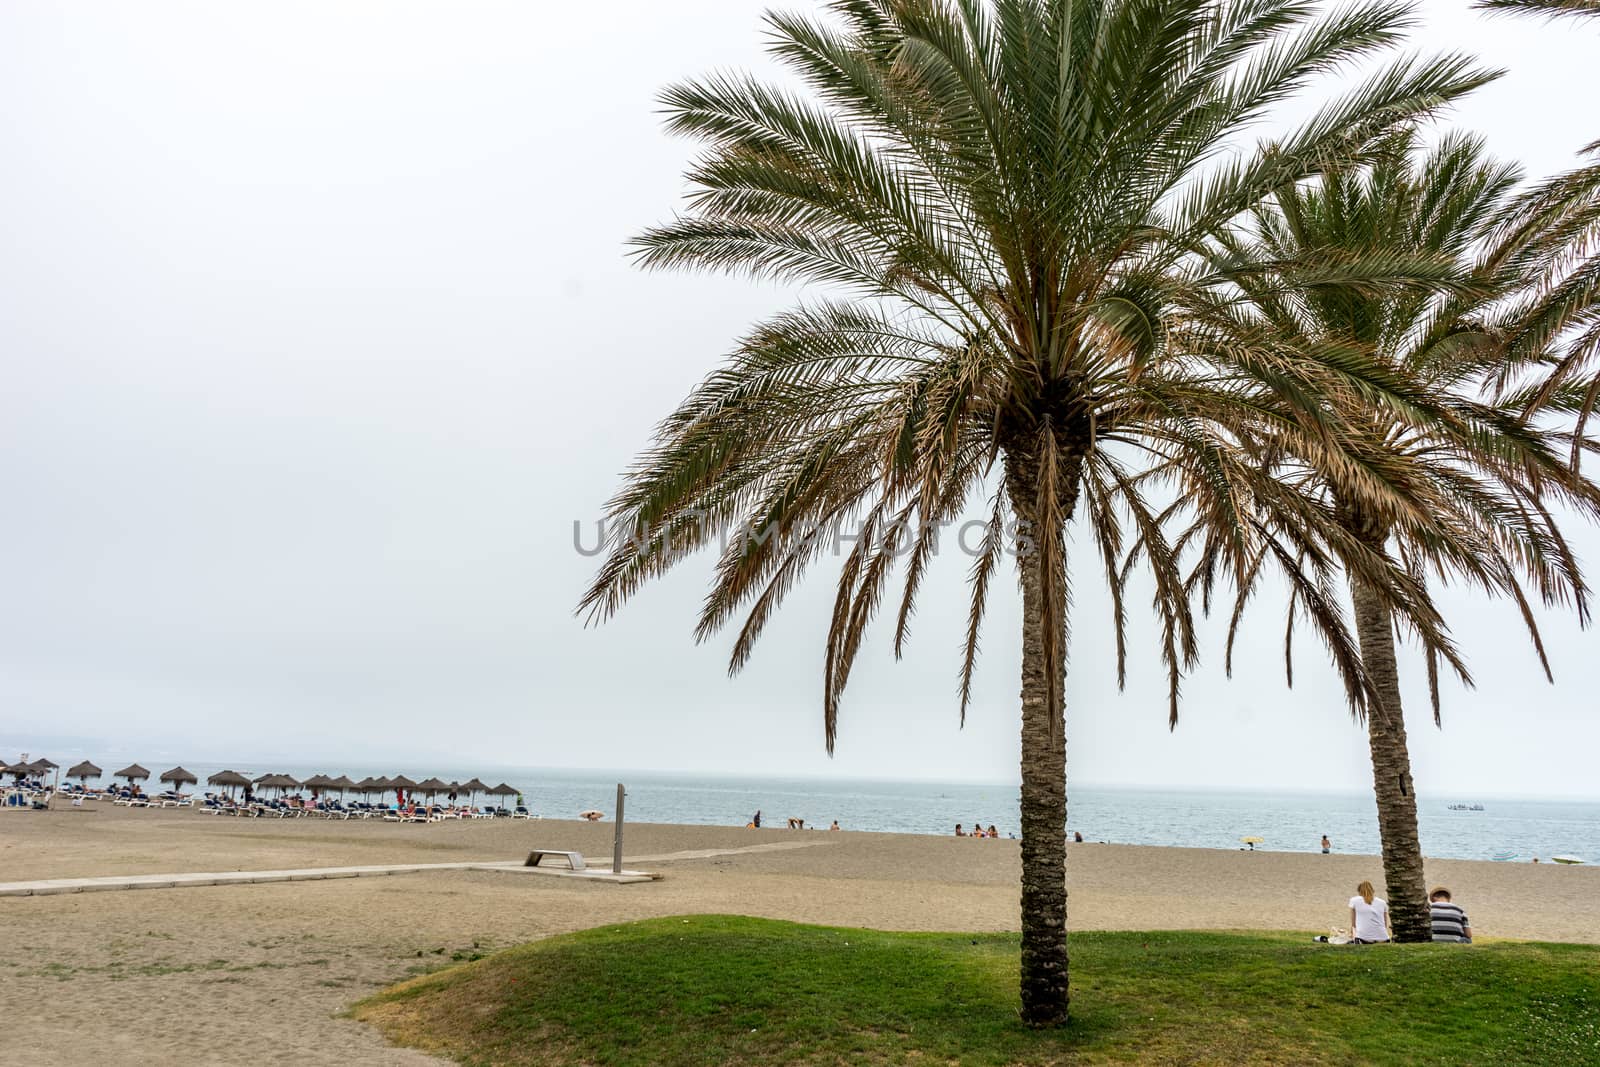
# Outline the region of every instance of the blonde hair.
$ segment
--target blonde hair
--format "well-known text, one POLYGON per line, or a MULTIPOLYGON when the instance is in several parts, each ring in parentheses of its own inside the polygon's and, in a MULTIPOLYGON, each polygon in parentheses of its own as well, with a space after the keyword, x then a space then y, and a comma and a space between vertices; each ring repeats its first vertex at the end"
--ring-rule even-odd
POLYGON ((1369 906, 1374 901, 1375 892, 1374 887, 1370 881, 1362 881, 1357 888, 1357 892, 1369 906))

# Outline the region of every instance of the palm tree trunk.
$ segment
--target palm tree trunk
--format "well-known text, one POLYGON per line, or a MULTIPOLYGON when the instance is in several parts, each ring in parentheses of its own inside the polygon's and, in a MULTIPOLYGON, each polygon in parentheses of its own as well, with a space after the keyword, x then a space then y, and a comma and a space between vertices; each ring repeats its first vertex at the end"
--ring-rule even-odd
POLYGON ((1377 691, 1378 702, 1369 708, 1367 723, 1385 879, 1394 937, 1398 941, 1431 941, 1431 919, 1426 893, 1423 859, 1418 836, 1416 807, 1399 686, 1392 616, 1379 594, 1352 576, 1351 593, 1364 668, 1377 691))
MULTIPOLYGON (((1009 449, 1006 459, 1007 489, 1019 526, 1017 545, 1019 575, 1023 598, 1021 766, 1021 993, 1023 1021, 1034 1026, 1056 1026, 1068 1021, 1069 963, 1067 942, 1065 722, 1064 709, 1066 586, 1063 552, 1055 554, 1053 567, 1039 547, 1048 534, 1034 519, 1041 469, 1034 448, 1009 449)), ((1063 545, 1066 521, 1071 518, 1082 461, 1081 454, 1060 459, 1057 473, 1061 520, 1056 542, 1063 545)))

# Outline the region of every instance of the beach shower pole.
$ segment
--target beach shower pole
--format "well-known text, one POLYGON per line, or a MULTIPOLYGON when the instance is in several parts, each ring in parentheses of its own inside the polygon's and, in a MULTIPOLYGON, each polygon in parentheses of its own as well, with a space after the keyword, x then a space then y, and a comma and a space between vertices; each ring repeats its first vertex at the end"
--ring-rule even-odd
POLYGON ((619 783, 617 788, 616 811, 613 862, 613 873, 619 875, 622 871, 624 808, 625 789, 623 784, 619 783))

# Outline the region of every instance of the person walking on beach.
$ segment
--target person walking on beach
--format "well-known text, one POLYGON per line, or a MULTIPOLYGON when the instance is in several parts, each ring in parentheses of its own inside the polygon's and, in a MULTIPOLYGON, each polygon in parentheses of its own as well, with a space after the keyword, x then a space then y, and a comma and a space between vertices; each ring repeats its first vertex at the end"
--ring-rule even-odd
POLYGON ((1331 844, 1330 840, 1326 834, 1322 835, 1320 844, 1322 854, 1330 854, 1331 848, 1331 844))
POLYGON ((1357 895, 1352 897, 1349 903, 1351 915, 1352 942, 1364 944, 1389 942, 1391 935, 1388 906, 1385 900, 1376 897, 1374 887, 1370 881, 1362 881, 1357 888, 1357 895))
POLYGON ((1432 940, 1437 942, 1472 943, 1472 932, 1469 919, 1463 909, 1453 903, 1451 892, 1443 886, 1434 889, 1429 895, 1432 932, 1432 940))

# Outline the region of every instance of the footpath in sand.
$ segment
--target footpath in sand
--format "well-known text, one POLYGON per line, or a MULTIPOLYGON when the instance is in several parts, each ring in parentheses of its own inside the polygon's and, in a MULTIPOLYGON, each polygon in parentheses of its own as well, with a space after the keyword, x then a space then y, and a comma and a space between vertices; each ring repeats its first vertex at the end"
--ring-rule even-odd
MULTIPOLYGON (((397 979, 534 938, 601 924, 677 913, 722 912, 887 929, 1016 929, 1018 842, 892 835, 640 825, 628 827, 626 865, 660 871, 663 881, 617 886, 485 871, 439 869, 385 877, 0 898, 0 955, 7 969, 0 996, 8 1060, 23 1062, 57 1055, 63 1048, 92 1049, 97 1060, 176 1055, 191 1063, 230 1065, 262 1054, 306 1063, 399 1064, 438 1062, 417 1052, 388 1048, 372 1030, 338 1016, 347 1004, 397 979)), ((533 847, 580 850, 594 863, 609 862, 612 827, 604 823, 495 821, 406 824, 205 818, 190 812, 112 809, 0 814, 0 881, 355 866, 515 861, 533 847)), ((1073 929, 1278 929, 1318 931, 1347 922, 1345 903, 1361 879, 1382 883, 1375 857, 1084 845, 1068 848, 1073 929)), ((1600 869, 1430 860, 1428 878, 1451 886, 1486 937, 1600 942, 1600 869)))

